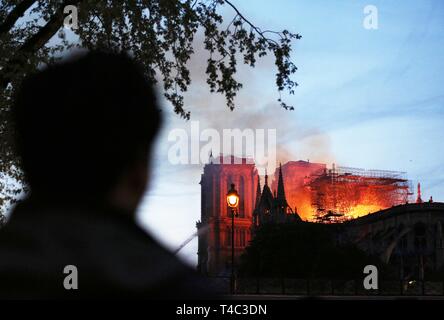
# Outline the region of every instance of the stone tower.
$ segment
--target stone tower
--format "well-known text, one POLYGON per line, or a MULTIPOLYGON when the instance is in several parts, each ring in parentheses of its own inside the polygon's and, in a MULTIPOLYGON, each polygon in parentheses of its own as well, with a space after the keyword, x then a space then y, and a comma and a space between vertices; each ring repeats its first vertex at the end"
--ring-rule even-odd
POLYGON ((251 239, 252 215, 255 205, 258 174, 254 164, 248 163, 246 159, 236 158, 232 157, 220 157, 216 159, 210 157, 210 162, 204 166, 204 171, 201 177, 201 220, 197 222, 198 234, 198 272, 209 275, 219 275, 229 272, 231 265, 231 211, 226 202, 226 195, 232 182, 240 195, 238 215, 235 219, 235 258, 238 258, 251 239))

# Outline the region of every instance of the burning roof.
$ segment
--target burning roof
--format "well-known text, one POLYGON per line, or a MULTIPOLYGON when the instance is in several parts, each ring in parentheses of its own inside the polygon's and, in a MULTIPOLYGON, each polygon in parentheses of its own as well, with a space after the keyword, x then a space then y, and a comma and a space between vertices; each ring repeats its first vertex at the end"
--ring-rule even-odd
MULTIPOLYGON (((340 167, 333 166, 329 170, 325 164, 303 161, 291 161, 282 166, 282 171, 285 178, 285 186, 287 201, 294 211, 298 213, 302 219, 326 222, 331 221, 341 221, 362 216, 370 213, 408 202, 411 195, 411 185, 404 172, 381 170, 367 170, 358 168, 340 167)), ((276 171, 274 181, 272 185, 272 190, 276 190, 277 173, 276 171)))

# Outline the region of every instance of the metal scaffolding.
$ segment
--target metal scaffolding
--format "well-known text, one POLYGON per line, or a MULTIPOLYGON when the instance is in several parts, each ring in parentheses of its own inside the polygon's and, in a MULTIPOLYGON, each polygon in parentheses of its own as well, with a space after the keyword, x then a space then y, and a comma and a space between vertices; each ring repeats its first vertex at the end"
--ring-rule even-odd
POLYGON ((347 220, 355 216, 364 214, 409 202, 412 192, 411 182, 407 180, 405 172, 382 170, 368 170, 359 168, 343 167, 337 167, 333 164, 332 168, 326 170, 322 173, 312 178, 308 183, 307 188, 311 190, 312 204, 314 208, 314 220, 322 222, 341 221, 347 220))

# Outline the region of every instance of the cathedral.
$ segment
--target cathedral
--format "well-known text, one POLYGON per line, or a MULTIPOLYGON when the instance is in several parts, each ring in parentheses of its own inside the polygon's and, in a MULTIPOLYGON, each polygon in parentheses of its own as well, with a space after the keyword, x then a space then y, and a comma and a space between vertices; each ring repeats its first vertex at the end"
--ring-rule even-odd
POLYGON ((327 169, 325 165, 306 161, 289 161, 276 169, 271 185, 268 175, 264 177, 263 188, 254 163, 247 159, 222 156, 216 159, 210 156, 210 161, 204 167, 200 182, 201 188, 201 220, 197 222, 198 234, 198 271, 204 275, 215 276, 227 276, 231 269, 231 251, 232 247, 231 210, 225 201, 232 182, 239 193, 239 203, 234 221, 234 240, 235 266, 239 263, 240 256, 254 235, 256 228, 264 224, 307 220, 307 208, 314 208, 314 217, 322 217, 311 221, 326 223, 341 223, 341 232, 337 237, 342 241, 351 242, 370 254, 378 256, 384 263, 398 265, 401 278, 408 278, 416 275, 423 280, 425 272, 436 271, 444 267, 444 203, 434 202, 432 198, 427 202, 422 201, 419 183, 417 200, 413 204, 409 200, 411 193, 408 181, 397 172, 342 168, 327 169), (363 209, 362 215, 352 215, 348 217, 343 213, 357 207, 363 209), (341 214, 349 219, 337 220, 341 214), (373 202, 365 202, 368 198, 373 202))
POLYGON ((231 211, 226 202, 226 195, 232 183, 234 183, 240 198, 235 221, 234 234, 235 260, 237 260, 251 239, 256 228, 265 223, 281 223, 301 220, 297 213, 288 205, 285 194, 283 177, 281 167, 278 175, 277 190, 271 191, 268 180, 268 175, 266 174, 263 188, 261 188, 260 179, 254 164, 248 162, 246 158, 241 159, 232 157, 221 157, 217 159, 210 157, 209 163, 205 165, 200 183, 201 187, 201 220, 197 222, 198 234, 198 271, 203 274, 212 275, 222 274, 231 270, 231 233, 231 211))
POLYGON ((286 200, 282 171, 282 167, 280 164, 277 186, 277 193, 275 190, 272 195, 268 182, 268 174, 265 175, 265 183, 261 192, 259 177, 258 177, 255 207, 253 214, 253 227, 257 227, 262 224, 267 223, 285 223, 291 221, 301 221, 301 220, 297 213, 293 211, 286 200))

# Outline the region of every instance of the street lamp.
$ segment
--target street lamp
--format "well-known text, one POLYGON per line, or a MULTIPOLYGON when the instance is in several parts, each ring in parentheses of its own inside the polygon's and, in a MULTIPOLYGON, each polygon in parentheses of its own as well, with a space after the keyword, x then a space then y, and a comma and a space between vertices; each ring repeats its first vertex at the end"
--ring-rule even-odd
POLYGON ((235 188, 235 184, 231 184, 231 187, 228 193, 227 194, 227 202, 229 207, 233 210, 238 207, 239 201, 239 196, 235 188))
POLYGON ((234 291, 234 218, 236 215, 236 208, 238 207, 239 203, 239 196, 235 188, 235 184, 231 184, 231 187, 226 196, 228 205, 231 209, 231 226, 232 224, 231 232, 232 230, 231 239, 231 258, 232 262, 231 267, 231 277, 230 286, 231 292, 233 295, 234 291))

